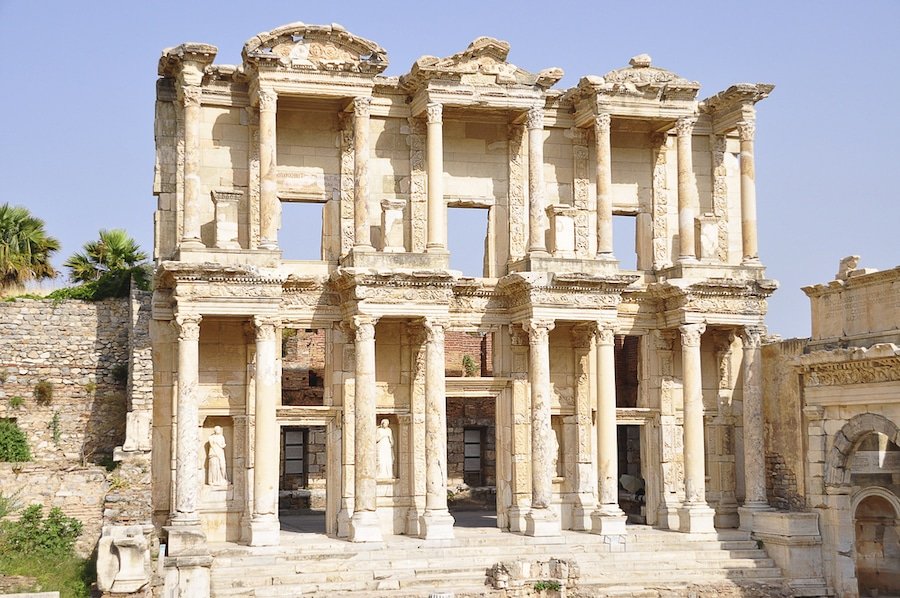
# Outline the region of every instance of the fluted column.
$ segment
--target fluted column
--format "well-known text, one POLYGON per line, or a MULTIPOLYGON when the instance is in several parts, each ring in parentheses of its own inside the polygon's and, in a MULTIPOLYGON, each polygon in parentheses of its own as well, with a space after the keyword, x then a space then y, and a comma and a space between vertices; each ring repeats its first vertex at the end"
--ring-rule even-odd
POLYGON ((761 326, 748 326, 743 329, 741 336, 743 345, 743 385, 742 389, 743 399, 743 444, 745 495, 744 505, 739 509, 742 529, 752 530, 752 511, 769 510, 766 492, 764 442, 764 422, 762 398, 762 384, 761 339, 765 329, 761 326))
MULTIPOLYGON (((181 243, 181 248, 204 248, 201 238, 201 231, 199 207, 200 199, 200 121, 201 99, 202 93, 199 79, 193 84, 186 84, 181 87, 181 92, 184 108, 183 118, 184 134, 184 161, 183 170, 184 176, 183 199, 183 229, 181 243)), ((193 76, 192 81, 197 78, 193 76)))
POLYGON ((258 93, 259 99, 259 131, 260 197, 260 248, 274 250, 278 248, 277 238, 278 232, 279 208, 277 193, 276 127, 277 94, 271 89, 260 89, 258 93))
POLYGON ((601 258, 608 258, 613 256, 612 199, 612 166, 610 132, 611 118, 608 113, 603 113, 596 116, 594 126, 596 150, 596 207, 597 229, 597 255, 601 258))
POLYGON ((369 206, 369 170, 368 166, 369 158, 369 121, 371 97, 356 97, 354 101, 354 245, 354 251, 373 251, 368 210, 369 206))
POLYGON ((695 221, 699 210, 698 201, 698 195, 692 162, 692 139, 693 129, 696 122, 696 117, 683 117, 676 122, 677 142, 678 191, 679 229, 679 262, 691 262, 696 261, 695 237, 695 221))
POLYGON ((543 125, 544 113, 542 108, 535 106, 527 111, 528 149, 529 227, 529 253, 541 255, 547 255, 545 236, 545 188, 543 168, 544 164, 543 149, 543 125))
POLYGON ((683 404, 685 501, 679 511, 679 530, 686 532, 714 532, 714 511, 706 504, 705 491, 705 460, 704 415, 702 392, 701 363, 701 337, 706 328, 704 323, 680 325, 682 349, 683 391, 683 404))
POLYGON ((754 141, 756 125, 754 121, 740 121, 738 125, 738 133, 740 138, 741 210, 742 240, 742 254, 744 263, 755 263, 759 261, 757 238, 757 216, 755 176, 754 141))
POLYGON ((278 518, 278 488, 279 466, 275 456, 279 454, 279 443, 280 433, 276 417, 276 409, 280 400, 281 387, 277 334, 280 323, 276 318, 256 316, 254 320, 256 349, 254 459, 254 471, 253 486, 254 492, 253 513, 250 525, 250 544, 254 546, 277 545, 279 541, 280 529, 278 518))
POLYGON ((353 317, 352 324, 355 331, 355 436, 354 457, 355 461, 354 510, 350 524, 350 540, 354 542, 379 542, 383 540, 377 517, 376 470, 376 399, 375 325, 378 320, 371 316, 359 315, 353 317))
POLYGON ((429 318, 424 321, 426 333, 425 429, 426 497, 426 508, 423 518, 422 538, 435 540, 452 539, 454 520, 447 507, 447 435, 446 412, 445 355, 444 343, 446 322, 429 318))
POLYGON ((199 340, 201 316, 197 314, 185 314, 176 316, 174 324, 178 333, 178 372, 177 421, 175 498, 175 512, 171 519, 172 526, 199 526, 199 515, 197 511, 197 500, 200 494, 201 484, 199 465, 199 454, 200 446, 198 397, 199 367, 199 340))
POLYGON ((555 325, 552 319, 532 319, 522 324, 529 337, 529 378, 531 399, 532 477, 532 502, 530 511, 526 516, 526 534, 534 536, 552 536, 559 535, 561 530, 559 518, 551 508, 553 493, 552 481, 554 477, 558 448, 551 425, 551 402, 549 348, 549 334, 555 325))
POLYGON ((619 506, 618 499, 618 451, 616 409, 615 353, 614 351, 615 325, 599 322, 596 337, 597 379, 597 448, 598 470, 598 505, 592 516, 592 533, 607 535, 625 535, 626 516, 619 506))
POLYGON ((443 143, 442 120, 442 103, 429 103, 426 108, 427 128, 427 149, 426 156, 428 213, 426 253, 443 253, 447 252, 446 239, 447 230, 446 217, 446 206, 443 194, 443 143))

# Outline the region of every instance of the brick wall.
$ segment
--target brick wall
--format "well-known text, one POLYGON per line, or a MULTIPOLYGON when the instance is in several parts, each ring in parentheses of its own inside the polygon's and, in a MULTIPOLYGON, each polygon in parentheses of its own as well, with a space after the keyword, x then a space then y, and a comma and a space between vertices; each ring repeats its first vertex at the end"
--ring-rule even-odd
POLYGON ((449 377, 459 377, 465 375, 463 364, 464 356, 469 355, 476 365, 475 376, 492 376, 492 334, 481 335, 462 332, 447 331, 445 335, 445 375, 449 377))
POLYGON ((463 398, 449 397, 447 403, 448 474, 448 487, 452 490, 464 484, 463 454, 464 448, 464 431, 466 427, 483 428, 482 462, 483 486, 492 486, 496 484, 495 421, 495 399, 487 397, 483 398, 463 398))
POLYGON ((292 329, 290 333, 283 332, 282 390, 283 404, 295 406, 314 406, 323 404, 325 367, 325 330, 316 330, 292 329))

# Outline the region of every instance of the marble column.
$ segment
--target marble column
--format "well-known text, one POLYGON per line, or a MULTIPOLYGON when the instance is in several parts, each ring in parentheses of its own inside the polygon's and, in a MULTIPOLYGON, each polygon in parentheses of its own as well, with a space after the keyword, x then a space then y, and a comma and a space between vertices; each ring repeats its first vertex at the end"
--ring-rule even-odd
POLYGON ((197 507, 197 502, 202 484, 199 455, 200 446, 198 385, 199 381, 199 341, 201 316, 197 314, 185 314, 176 316, 174 323, 178 334, 178 373, 177 418, 175 503, 175 512, 170 519, 173 526, 199 526, 200 522, 197 507))
POLYGON ((426 253, 446 253, 447 215, 447 210, 443 194, 443 143, 442 120, 442 103, 429 103, 426 108, 427 130, 427 150, 426 155, 428 220, 427 225, 427 238, 426 253))
POLYGON ((695 235, 695 222, 699 209, 699 201, 692 161, 692 140, 693 128, 697 121, 696 117, 683 117, 676 122, 677 142, 678 205, 679 217, 679 262, 696 262, 695 235))
POLYGON ((355 433, 354 456, 355 463, 354 492, 354 511, 350 523, 350 540, 354 542, 382 542, 382 536, 377 515, 376 454, 376 401, 377 403, 375 348, 375 326, 377 318, 365 315, 353 316, 352 323, 355 333, 355 433))
POLYGON ((596 208, 597 230, 597 257, 602 258, 611 258, 613 254, 613 233, 612 222, 613 218, 612 195, 612 166, 610 132, 611 118, 608 113, 603 113, 596 116, 594 125, 596 157, 596 208))
POLYGON ((614 350, 615 332, 614 325, 609 323, 598 323, 596 338, 597 380, 597 417, 598 501, 597 508, 592 515, 592 533, 606 535, 624 535, 627 517, 618 505, 618 452, 616 408, 615 354, 614 350))
POLYGON ((740 139, 741 209, 742 243, 742 254, 744 263, 758 263, 759 259, 757 240, 757 220, 754 148, 754 139, 756 126, 754 121, 740 121, 737 126, 740 139))
POLYGON ((528 147, 529 230, 529 253, 534 255, 547 256, 545 236, 545 202, 545 194, 543 144, 543 125, 544 113, 541 107, 535 106, 527 111, 528 147))
POLYGON ((255 422, 254 443, 253 513, 250 524, 250 546, 278 545, 280 536, 280 526, 278 518, 279 445, 280 433, 276 418, 276 409, 279 403, 281 391, 280 367, 277 340, 277 332, 280 322, 275 318, 254 316, 256 352, 255 422))
POLYGON ((714 532, 714 510, 708 506, 705 496, 705 462, 704 417, 701 370, 701 337, 706 328, 704 323, 680 325, 682 349, 684 458, 685 500, 678 512, 680 531, 694 533, 714 532))
POLYGON ((200 210, 200 191, 201 187, 200 174, 200 117, 202 92, 198 82, 193 85, 182 85, 181 91, 184 107, 184 159, 183 172, 184 176, 183 199, 183 229, 180 248, 196 249, 205 247, 201 239, 200 210))
POLYGON ((422 524, 422 537, 429 540, 439 540, 452 539, 454 520, 447 507, 447 438, 444 334, 446 322, 428 317, 424 322, 426 334, 425 428, 426 498, 426 506, 422 524))
POLYGON ((766 492, 764 442, 764 420, 762 398, 762 384, 761 341, 764 330, 763 326, 745 326, 742 332, 743 354, 742 367, 743 371, 743 444, 745 495, 744 505, 739 509, 741 529, 752 530, 753 512, 769 509, 766 492))
POLYGON ((371 240, 371 230, 368 211, 369 207, 369 120, 371 97, 356 97, 354 101, 354 242, 354 251, 373 251, 371 240))
POLYGON ((278 233, 280 208, 277 193, 276 127, 277 94, 273 90, 267 89, 260 89, 258 93, 259 101, 259 129, 260 209, 260 248, 270 250, 278 250, 277 237, 278 233))
POLYGON ((549 348, 549 334, 555 325, 552 319, 531 319, 524 323, 523 327, 529 336, 529 379, 531 399, 531 440, 532 493, 531 508, 526 517, 526 534, 532 536, 558 536, 561 532, 561 521, 551 506, 553 494, 553 478, 555 474, 558 455, 558 448, 551 424, 551 402, 549 348))

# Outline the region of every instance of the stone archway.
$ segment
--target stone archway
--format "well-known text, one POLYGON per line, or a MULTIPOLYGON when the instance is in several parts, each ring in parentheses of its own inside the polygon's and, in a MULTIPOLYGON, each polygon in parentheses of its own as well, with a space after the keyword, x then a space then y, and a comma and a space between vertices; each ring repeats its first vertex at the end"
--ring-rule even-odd
POLYGON ((851 483, 849 460, 852 455, 857 444, 863 437, 873 432, 882 434, 896 444, 900 445, 900 428, 891 420, 881 415, 873 413, 865 413, 852 417, 835 436, 831 449, 826 459, 825 478, 825 487, 849 487, 851 483))
POLYGON ((895 495, 883 488, 867 488, 855 498, 853 511, 854 517, 856 572, 860 596, 900 596, 900 501, 895 495))

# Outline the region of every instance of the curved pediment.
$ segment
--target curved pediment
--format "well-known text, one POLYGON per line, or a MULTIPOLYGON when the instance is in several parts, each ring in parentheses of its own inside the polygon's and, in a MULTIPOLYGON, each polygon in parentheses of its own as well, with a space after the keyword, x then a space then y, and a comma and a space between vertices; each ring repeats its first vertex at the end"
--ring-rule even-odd
POLYGON ((426 85, 428 81, 433 79, 456 82, 466 85, 513 85, 549 89, 563 77, 562 69, 550 68, 534 74, 506 61, 510 47, 508 42, 488 37, 480 37, 475 40, 463 51, 444 58, 429 56, 423 56, 414 63, 409 73, 401 78, 401 86, 408 90, 413 90, 426 85))
POLYGON ((387 52, 375 42, 353 35, 337 24, 322 26, 296 22, 256 35, 245 43, 242 53, 244 61, 278 69, 308 71, 334 71, 360 73, 375 75, 385 70, 388 65, 387 52))
POLYGON ((579 88, 589 88, 596 92, 607 95, 639 98, 647 100, 694 100, 700 87, 698 82, 686 79, 668 70, 653 66, 650 55, 642 54, 632 58, 627 67, 610 71, 601 77, 591 76, 583 78, 579 84, 579 88))

